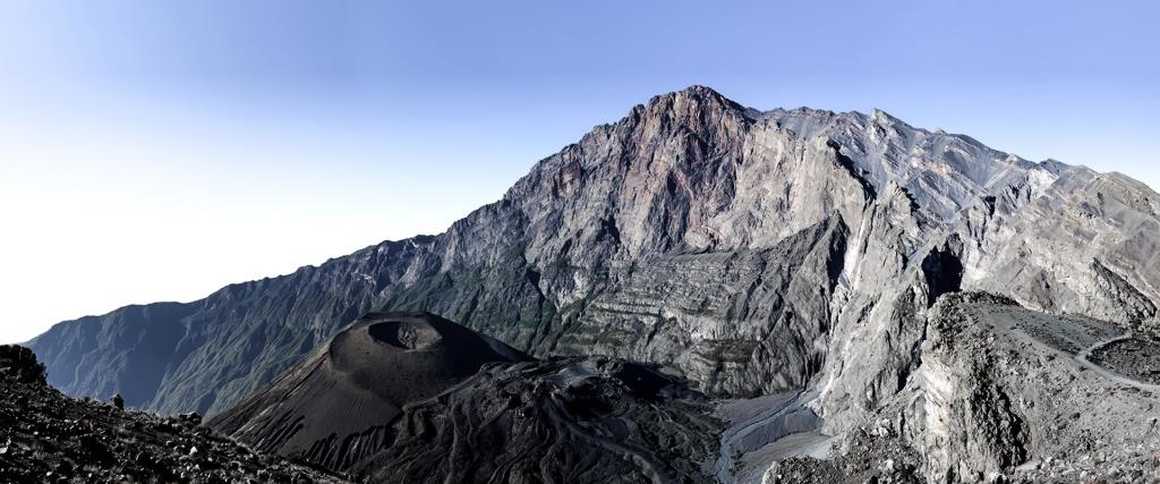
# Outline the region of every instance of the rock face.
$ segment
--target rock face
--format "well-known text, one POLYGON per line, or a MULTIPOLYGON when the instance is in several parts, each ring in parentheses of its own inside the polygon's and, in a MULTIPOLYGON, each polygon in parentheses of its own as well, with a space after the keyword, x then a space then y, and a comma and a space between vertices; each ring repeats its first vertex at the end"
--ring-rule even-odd
POLYGON ((718 426, 703 395, 689 391, 680 379, 662 375, 649 367, 604 358, 533 361, 500 343, 430 314, 371 314, 339 333, 324 349, 236 407, 215 417, 206 425, 259 449, 335 470, 354 472, 375 482, 698 482, 709 479, 703 471, 715 454, 718 426))
POLYGON ((43 369, 29 349, 16 346, 0 346, 0 482, 227 482, 347 482, 336 475, 292 464, 280 458, 260 454, 198 426, 200 419, 195 414, 169 419, 133 411, 126 412, 111 405, 67 398, 45 383, 43 369))
POLYGON ((885 113, 837 113, 807 109, 760 111, 743 107, 704 87, 694 87, 654 98, 615 123, 596 127, 579 141, 538 163, 497 202, 474 211, 442 234, 384 243, 282 277, 229 286, 198 302, 124 308, 104 316, 62 323, 29 344, 46 363, 50 381, 73 395, 123 393, 127 405, 169 412, 221 412, 307 357, 348 323, 370 310, 426 311, 452 319, 534 356, 595 354, 655 363, 684 376, 710 395, 740 397, 811 387, 819 394, 810 404, 831 436, 856 428, 903 388, 921 366, 928 311, 941 294, 972 288, 1002 294, 1031 309, 1096 317, 1139 332, 1154 331, 1160 286, 1158 196, 1139 182, 1052 161, 1032 162, 987 147, 969 137, 917 129, 885 113))
POLYGON ((1160 479, 1160 463, 1155 457, 1160 445, 1160 386, 1155 384, 1154 362, 1160 357, 1160 346, 1151 338, 1135 335, 1112 323, 1080 316, 1060 316, 1024 309, 1008 298, 980 293, 962 293, 944 297, 928 312, 927 337, 921 346, 922 363, 900 392, 889 397, 868 422, 849 434, 837 451, 837 464, 856 464, 835 475, 827 474, 836 464, 808 459, 791 460, 771 467, 765 480, 775 482, 862 482, 867 474, 875 475, 879 482, 910 482, 920 478, 932 482, 1006 481, 1011 482, 1143 482, 1160 479), (881 467, 886 458, 894 460, 888 473, 881 467), (843 474, 863 478, 844 479, 843 474))

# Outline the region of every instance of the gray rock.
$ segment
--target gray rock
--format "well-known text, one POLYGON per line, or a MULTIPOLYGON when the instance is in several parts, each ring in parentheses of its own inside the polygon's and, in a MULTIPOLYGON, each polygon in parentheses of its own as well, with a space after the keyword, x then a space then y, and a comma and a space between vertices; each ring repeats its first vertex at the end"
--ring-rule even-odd
POLYGON ((822 460, 803 455, 774 462, 765 473, 766 482, 863 482, 871 475, 880 482, 958 482, 977 481, 1018 482, 1141 482, 1160 478, 1154 455, 1160 447, 1156 426, 1160 416, 1160 388, 1144 372, 1133 372, 1160 358, 1160 346, 1147 338, 1132 335, 1116 324, 1087 317, 1054 315, 1022 308, 1009 298, 981 293, 964 293, 945 296, 926 313, 926 336, 920 345, 921 362, 900 391, 884 399, 872 414, 841 436, 831 455, 822 460))

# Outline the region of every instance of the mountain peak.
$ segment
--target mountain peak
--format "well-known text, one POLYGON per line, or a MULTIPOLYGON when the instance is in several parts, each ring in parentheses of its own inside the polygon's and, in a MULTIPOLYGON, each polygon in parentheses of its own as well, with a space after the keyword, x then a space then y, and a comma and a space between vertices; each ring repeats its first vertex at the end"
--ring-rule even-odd
POLYGON ((723 110, 731 110, 745 113, 748 109, 713 89, 703 85, 692 85, 683 89, 666 93, 652 97, 647 104, 646 108, 650 110, 691 104, 703 108, 713 108, 723 110))
POLYGON ((675 92, 693 96, 710 97, 725 99, 725 96, 718 91, 708 86, 696 84, 694 84, 675 92))
POLYGON ((873 108, 870 115, 872 119, 880 123, 891 124, 896 123, 907 124, 897 117, 879 108, 873 108))

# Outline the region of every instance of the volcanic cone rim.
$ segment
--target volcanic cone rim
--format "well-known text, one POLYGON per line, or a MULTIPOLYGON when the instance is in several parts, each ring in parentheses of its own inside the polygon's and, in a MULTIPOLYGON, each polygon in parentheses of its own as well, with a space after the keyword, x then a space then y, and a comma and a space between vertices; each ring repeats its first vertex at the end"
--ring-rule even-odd
POLYGON ((412 321, 397 319, 376 322, 367 326, 366 331, 371 340, 377 343, 405 351, 414 351, 428 349, 440 343, 443 339, 443 334, 432 325, 424 321, 412 321))

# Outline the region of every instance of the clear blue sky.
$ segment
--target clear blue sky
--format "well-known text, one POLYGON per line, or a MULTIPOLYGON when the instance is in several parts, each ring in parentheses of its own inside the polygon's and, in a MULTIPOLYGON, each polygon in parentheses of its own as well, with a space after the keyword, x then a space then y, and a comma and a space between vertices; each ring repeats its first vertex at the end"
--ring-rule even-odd
POLYGON ((1 342, 26 339, 57 320, 105 312, 125 303, 195 299, 228 282, 283 273, 381 240, 441 231, 456 218, 498 196, 536 160, 577 139, 595 124, 614 120, 652 95, 694 84, 708 85, 745 104, 762 109, 806 105, 837 110, 882 108, 918 126, 967 133, 992 146, 1036 160, 1050 157, 1103 170, 1118 170, 1160 187, 1160 120, 1159 8, 1155 2, 982 1, 842 2, 522 1, 518 2, 164 1, 37 0, 0 2, 0 264, 3 268, 1 342))

